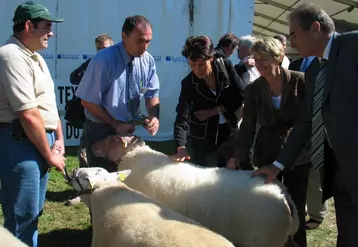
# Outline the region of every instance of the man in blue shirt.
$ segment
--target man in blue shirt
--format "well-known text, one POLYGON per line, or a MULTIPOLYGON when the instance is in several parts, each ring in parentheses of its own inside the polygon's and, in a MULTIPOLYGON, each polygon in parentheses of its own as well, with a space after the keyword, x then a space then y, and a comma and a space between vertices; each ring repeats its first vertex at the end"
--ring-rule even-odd
POLYGON ((93 143, 109 135, 117 133, 133 133, 135 128, 131 121, 140 119, 139 99, 145 97, 148 116, 145 120, 145 126, 151 135, 155 135, 159 128, 159 82, 153 57, 146 51, 152 38, 152 28, 150 23, 145 17, 136 15, 128 17, 125 21, 122 28, 122 42, 102 50, 93 57, 81 82, 75 95, 82 99, 82 104, 85 108, 86 119, 85 130, 88 139, 86 143, 88 163, 89 167, 100 166, 111 172, 116 170, 116 165, 111 162, 95 156, 91 150, 93 143))

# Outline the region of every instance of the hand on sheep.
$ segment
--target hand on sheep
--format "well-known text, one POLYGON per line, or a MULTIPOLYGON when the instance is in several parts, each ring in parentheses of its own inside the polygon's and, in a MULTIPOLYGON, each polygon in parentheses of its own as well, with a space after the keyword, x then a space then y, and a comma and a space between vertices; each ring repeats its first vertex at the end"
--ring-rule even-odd
POLYGON ((219 114, 219 109, 217 108, 211 108, 213 109, 209 109, 197 111, 194 113, 196 117, 197 118, 201 121, 204 121, 211 117, 219 114))
POLYGON ((270 165, 264 166, 258 169, 252 173, 252 177, 262 175, 266 175, 265 184, 269 183, 273 181, 281 171, 280 169, 272 164, 270 165))
POLYGON ((180 162, 186 161, 184 160, 187 160, 185 159, 190 160, 191 157, 189 156, 187 152, 186 147, 178 147, 177 150, 177 154, 176 154, 170 157, 175 161, 180 162))
POLYGON ((159 128, 159 119, 156 117, 150 117, 150 118, 145 120, 145 124, 146 123, 145 127, 152 136, 154 136, 157 132, 159 128))
POLYGON ((240 161, 238 159, 234 158, 230 158, 227 164, 227 168, 233 170, 239 169, 240 167, 240 161))

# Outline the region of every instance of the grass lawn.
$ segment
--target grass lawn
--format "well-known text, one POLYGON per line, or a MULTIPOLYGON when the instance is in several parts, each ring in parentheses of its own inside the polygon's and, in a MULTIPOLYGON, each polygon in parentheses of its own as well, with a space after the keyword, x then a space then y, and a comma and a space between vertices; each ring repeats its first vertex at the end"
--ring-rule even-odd
MULTIPOLYGON (((52 170, 50 174, 44 212, 40 219, 39 226, 39 243, 40 247, 86 247, 90 246, 91 233, 89 212, 87 207, 83 203, 73 206, 67 206, 66 203, 68 199, 72 198, 75 194, 73 190, 65 181, 60 173, 52 170)), ((316 230, 308 231, 308 247, 331 247, 335 246, 336 236, 336 230, 334 212, 333 202, 330 200, 329 212, 323 224, 316 230)), ((173 154, 174 146, 173 142, 150 142, 149 145, 153 148, 169 154, 173 154)), ((76 156, 76 146, 66 149, 69 170, 74 169, 78 164, 76 156)), ((0 209, 0 223, 3 224, 3 217, 0 209)))

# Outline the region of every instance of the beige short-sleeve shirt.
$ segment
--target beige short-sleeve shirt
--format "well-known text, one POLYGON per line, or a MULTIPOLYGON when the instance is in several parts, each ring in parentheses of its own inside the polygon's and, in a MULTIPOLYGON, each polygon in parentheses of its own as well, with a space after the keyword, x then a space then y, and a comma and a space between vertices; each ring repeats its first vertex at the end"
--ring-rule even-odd
POLYGON ((15 112, 25 110, 37 107, 44 121, 46 130, 53 130, 57 129, 59 117, 57 107, 53 81, 46 63, 40 54, 32 52, 28 49, 18 40, 12 36, 4 45, 0 47, 0 122, 11 122, 17 117, 15 112))

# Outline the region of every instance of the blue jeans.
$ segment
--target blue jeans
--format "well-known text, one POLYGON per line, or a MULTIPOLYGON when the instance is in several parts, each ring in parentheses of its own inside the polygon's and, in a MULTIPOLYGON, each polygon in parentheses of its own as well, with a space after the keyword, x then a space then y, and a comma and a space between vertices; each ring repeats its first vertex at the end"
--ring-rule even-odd
MULTIPOLYGON (((1 204, 4 217, 4 226, 19 239, 28 245, 34 247, 38 247, 38 220, 44 207, 45 197, 47 187, 48 175, 48 170, 49 166, 33 144, 28 139, 18 140, 12 139, 10 127, 0 127, 0 174, 2 195, 1 196, 1 204)), ((54 134, 47 133, 48 143, 52 147, 55 139, 54 134)))

